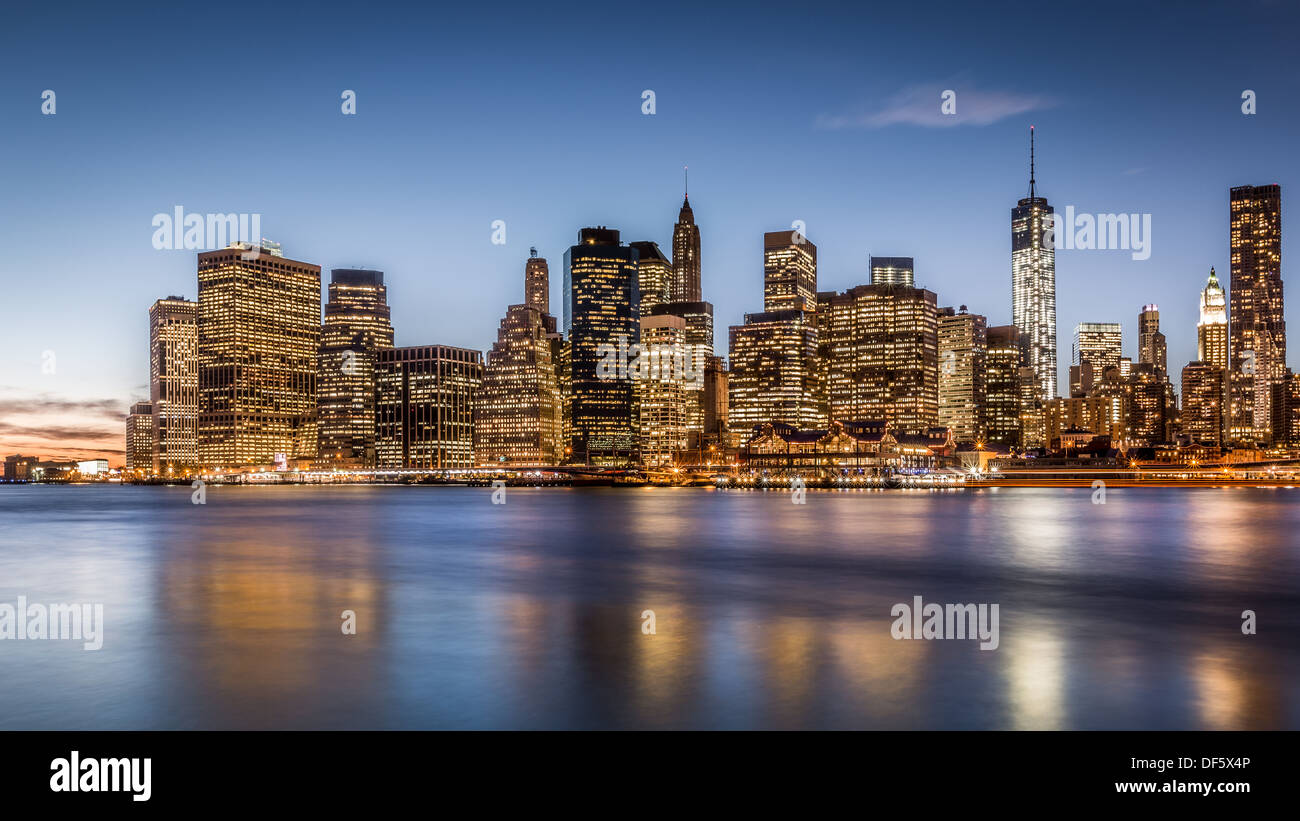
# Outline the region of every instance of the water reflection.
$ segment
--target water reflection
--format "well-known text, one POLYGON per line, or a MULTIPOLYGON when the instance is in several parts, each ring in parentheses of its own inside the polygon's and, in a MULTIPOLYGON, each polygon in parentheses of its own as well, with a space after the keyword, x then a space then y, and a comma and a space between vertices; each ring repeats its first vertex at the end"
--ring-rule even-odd
POLYGON ((792 505, 788 494, 755 492, 511 489, 505 506, 475 488, 289 488, 211 490, 206 506, 190 506, 187 488, 0 488, 0 600, 104 601, 109 622, 104 651, 86 654, 60 642, 0 642, 0 672, 7 684, 2 728, 501 727, 548 728, 1293 728, 1300 724, 1300 650, 1286 638, 1300 628, 1300 561, 1291 537, 1300 523, 1295 500, 1276 491, 1116 491, 1095 507, 1087 491, 808 492, 806 505, 792 505), (1001 648, 987 653, 968 641, 895 641, 890 635, 890 607, 917 594, 932 602, 1001 604, 1001 648), (1269 628, 1256 637, 1241 635, 1239 612, 1249 605, 1269 628), (344 610, 357 614, 357 635, 340 631, 344 610), (655 612, 655 634, 642 632, 646 610, 655 612))

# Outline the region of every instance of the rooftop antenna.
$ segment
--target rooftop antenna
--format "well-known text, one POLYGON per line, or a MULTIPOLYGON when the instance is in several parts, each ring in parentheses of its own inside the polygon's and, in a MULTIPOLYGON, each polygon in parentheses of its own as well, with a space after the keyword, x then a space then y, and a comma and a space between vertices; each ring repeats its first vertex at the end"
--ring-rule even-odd
POLYGON ((1035 184, 1035 167, 1034 144, 1034 137, 1035 127, 1031 124, 1031 167, 1030 190, 1030 198, 1032 199, 1036 197, 1035 184))
POLYGON ((535 259, 538 255, 538 250, 534 247, 530 247, 530 257, 535 259))
POLYGON ((684 166, 684 181, 685 199, 688 200, 689 196, 689 177, 688 166, 684 166))

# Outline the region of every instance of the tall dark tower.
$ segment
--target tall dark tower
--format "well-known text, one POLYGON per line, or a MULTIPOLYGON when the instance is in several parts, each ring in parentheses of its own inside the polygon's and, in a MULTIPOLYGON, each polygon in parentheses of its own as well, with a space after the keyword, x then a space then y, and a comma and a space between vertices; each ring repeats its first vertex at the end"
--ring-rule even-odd
POLYGON ((547 260, 538 256, 537 248, 530 248, 530 256, 526 263, 525 276, 525 304, 543 314, 549 314, 549 272, 547 260))
POLYGON ((1012 274, 1013 324, 1018 328, 1023 352, 1023 364, 1034 372, 1039 400, 1046 401, 1057 397, 1057 342, 1054 246, 1044 241, 1045 233, 1050 228, 1053 211, 1046 198, 1037 196, 1034 169, 1034 130, 1031 125, 1031 152, 1029 196, 1021 199, 1012 211, 1012 274))
POLYGON ((1280 256, 1280 185, 1233 187, 1230 192, 1230 257, 1229 311, 1233 397, 1232 435, 1240 441, 1271 442, 1272 385, 1280 384, 1286 377, 1286 348, 1280 256))
POLYGON ((672 246, 673 250, 673 282, 670 291, 670 301, 679 302, 702 302, 701 270, 700 263, 700 232, 694 221, 693 211, 689 203, 689 194, 687 189, 673 234, 672 246))
POLYGON ((619 231, 600 227, 580 230, 579 244, 571 247, 565 254, 565 324, 569 334, 571 379, 570 408, 570 461, 582 464, 620 465, 637 461, 637 420, 634 385, 617 360, 640 343, 638 268, 638 249, 621 244, 619 231))

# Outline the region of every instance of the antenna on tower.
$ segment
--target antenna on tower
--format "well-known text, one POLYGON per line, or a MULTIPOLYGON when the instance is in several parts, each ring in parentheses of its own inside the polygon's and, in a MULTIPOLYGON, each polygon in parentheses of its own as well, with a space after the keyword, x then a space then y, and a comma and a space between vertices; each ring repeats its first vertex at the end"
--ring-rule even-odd
POLYGON ((530 257, 535 259, 538 255, 538 250, 534 247, 530 247, 530 257))
POLYGON ((1035 184, 1035 165, 1034 142, 1034 137, 1035 127, 1031 124, 1031 162, 1030 193, 1030 198, 1032 199, 1036 197, 1035 184))
POLYGON ((684 183, 685 199, 689 199, 689 175, 688 166, 684 166, 684 183))

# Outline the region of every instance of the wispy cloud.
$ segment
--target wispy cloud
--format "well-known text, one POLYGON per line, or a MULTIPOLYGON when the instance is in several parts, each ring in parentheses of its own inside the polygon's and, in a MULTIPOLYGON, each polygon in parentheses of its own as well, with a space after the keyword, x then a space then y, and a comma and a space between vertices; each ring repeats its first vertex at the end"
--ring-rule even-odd
POLYGON ((97 399, 77 400, 57 398, 45 394, 23 397, 6 396, 0 397, 0 419, 13 415, 71 415, 116 420, 124 420, 128 409, 124 401, 113 399, 97 399))
POLYGON ((855 110, 818 117, 815 124, 818 128, 830 130, 855 129, 878 129, 896 125, 910 125, 924 127, 986 126, 1012 116, 1053 107, 1057 103, 1047 95, 993 90, 981 90, 959 83, 948 85, 919 85, 906 87, 880 104, 863 106, 855 110), (955 114, 942 114, 943 94, 947 89, 955 92, 955 114))

